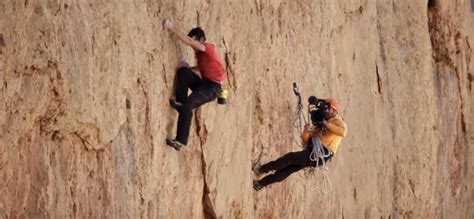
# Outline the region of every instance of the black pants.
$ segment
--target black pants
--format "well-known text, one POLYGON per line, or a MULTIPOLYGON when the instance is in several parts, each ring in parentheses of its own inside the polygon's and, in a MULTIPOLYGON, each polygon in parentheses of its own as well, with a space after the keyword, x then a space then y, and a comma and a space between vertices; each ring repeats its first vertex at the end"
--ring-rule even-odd
MULTIPOLYGON (((321 157, 318 162, 309 159, 312 150, 312 146, 307 146, 304 150, 296 152, 292 152, 288 153, 281 157, 276 160, 267 163, 261 166, 260 169, 261 172, 267 173, 276 169, 275 173, 266 176, 259 181, 262 186, 266 186, 273 183, 282 181, 288 177, 289 175, 307 167, 316 167, 319 163, 319 166, 323 164, 321 157)), ((332 152, 329 157, 325 158, 325 162, 329 161, 332 157, 332 152)))
POLYGON ((181 67, 177 72, 176 101, 177 101, 183 104, 179 111, 178 123, 176 140, 180 142, 185 145, 187 144, 189 135, 192 118, 192 110, 200 106, 217 98, 221 88, 221 85, 215 82, 206 79, 202 79, 198 76, 190 69, 186 67, 181 67), (188 97, 188 89, 192 89, 192 93, 188 97))

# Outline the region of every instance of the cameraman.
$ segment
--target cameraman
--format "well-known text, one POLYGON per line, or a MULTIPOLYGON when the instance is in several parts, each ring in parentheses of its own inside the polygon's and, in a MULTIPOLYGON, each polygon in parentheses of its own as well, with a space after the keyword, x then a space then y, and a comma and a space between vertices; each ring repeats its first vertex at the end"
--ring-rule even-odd
MULTIPOLYGON (((339 108, 338 102, 332 98, 328 98, 323 101, 329 106, 323 109, 324 115, 320 126, 313 127, 309 124, 306 124, 302 135, 303 144, 308 146, 304 150, 296 152, 291 152, 273 161, 271 161, 263 165, 256 164, 253 168, 253 170, 257 176, 276 170, 273 174, 265 176, 263 179, 253 181, 253 187, 257 191, 264 187, 273 183, 282 181, 291 174, 307 167, 315 167, 324 163, 321 158, 317 161, 311 161, 310 157, 313 147, 312 142, 308 141, 313 137, 317 137, 323 145, 323 150, 329 155, 323 160, 326 162, 331 160, 333 156, 337 151, 338 146, 347 132, 346 124, 338 114, 339 108)), ((312 121, 318 123, 320 122, 314 121, 312 121)))

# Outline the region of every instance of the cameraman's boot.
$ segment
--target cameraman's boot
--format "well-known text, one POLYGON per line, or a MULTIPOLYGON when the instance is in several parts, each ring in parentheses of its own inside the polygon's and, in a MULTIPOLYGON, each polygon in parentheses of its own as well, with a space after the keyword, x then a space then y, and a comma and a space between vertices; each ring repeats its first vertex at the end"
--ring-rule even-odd
POLYGON ((261 190, 264 186, 260 184, 259 180, 253 180, 253 188, 256 192, 257 191, 261 190))
POLYGON ((258 161, 253 162, 252 166, 252 170, 255 174, 256 176, 260 176, 264 174, 264 173, 261 169, 261 167, 260 160, 256 160, 258 161))

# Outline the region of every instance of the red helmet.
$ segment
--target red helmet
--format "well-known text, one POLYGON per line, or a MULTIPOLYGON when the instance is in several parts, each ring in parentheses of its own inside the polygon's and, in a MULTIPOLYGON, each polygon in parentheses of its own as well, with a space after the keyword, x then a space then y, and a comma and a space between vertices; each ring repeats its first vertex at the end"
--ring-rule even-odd
POLYGON ((339 103, 333 98, 328 98, 324 101, 330 104, 331 108, 332 108, 336 111, 339 111, 339 103))

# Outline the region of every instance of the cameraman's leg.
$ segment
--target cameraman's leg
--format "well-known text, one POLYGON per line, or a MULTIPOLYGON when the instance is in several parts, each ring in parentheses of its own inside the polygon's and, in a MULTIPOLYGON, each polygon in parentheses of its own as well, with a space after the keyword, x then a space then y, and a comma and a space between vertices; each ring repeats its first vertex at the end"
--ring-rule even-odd
POLYGON ((311 151, 307 149, 304 149, 306 150, 295 152, 291 152, 277 159, 278 160, 271 161, 263 165, 258 170, 262 173, 266 173, 275 170, 279 170, 292 165, 304 166, 308 164, 309 158, 311 151))
POLYGON ((280 182, 287 178, 290 175, 306 167, 307 166, 299 165, 291 165, 279 170, 278 170, 273 174, 267 176, 261 179, 258 183, 263 186, 265 186, 269 185, 273 183, 280 182))

